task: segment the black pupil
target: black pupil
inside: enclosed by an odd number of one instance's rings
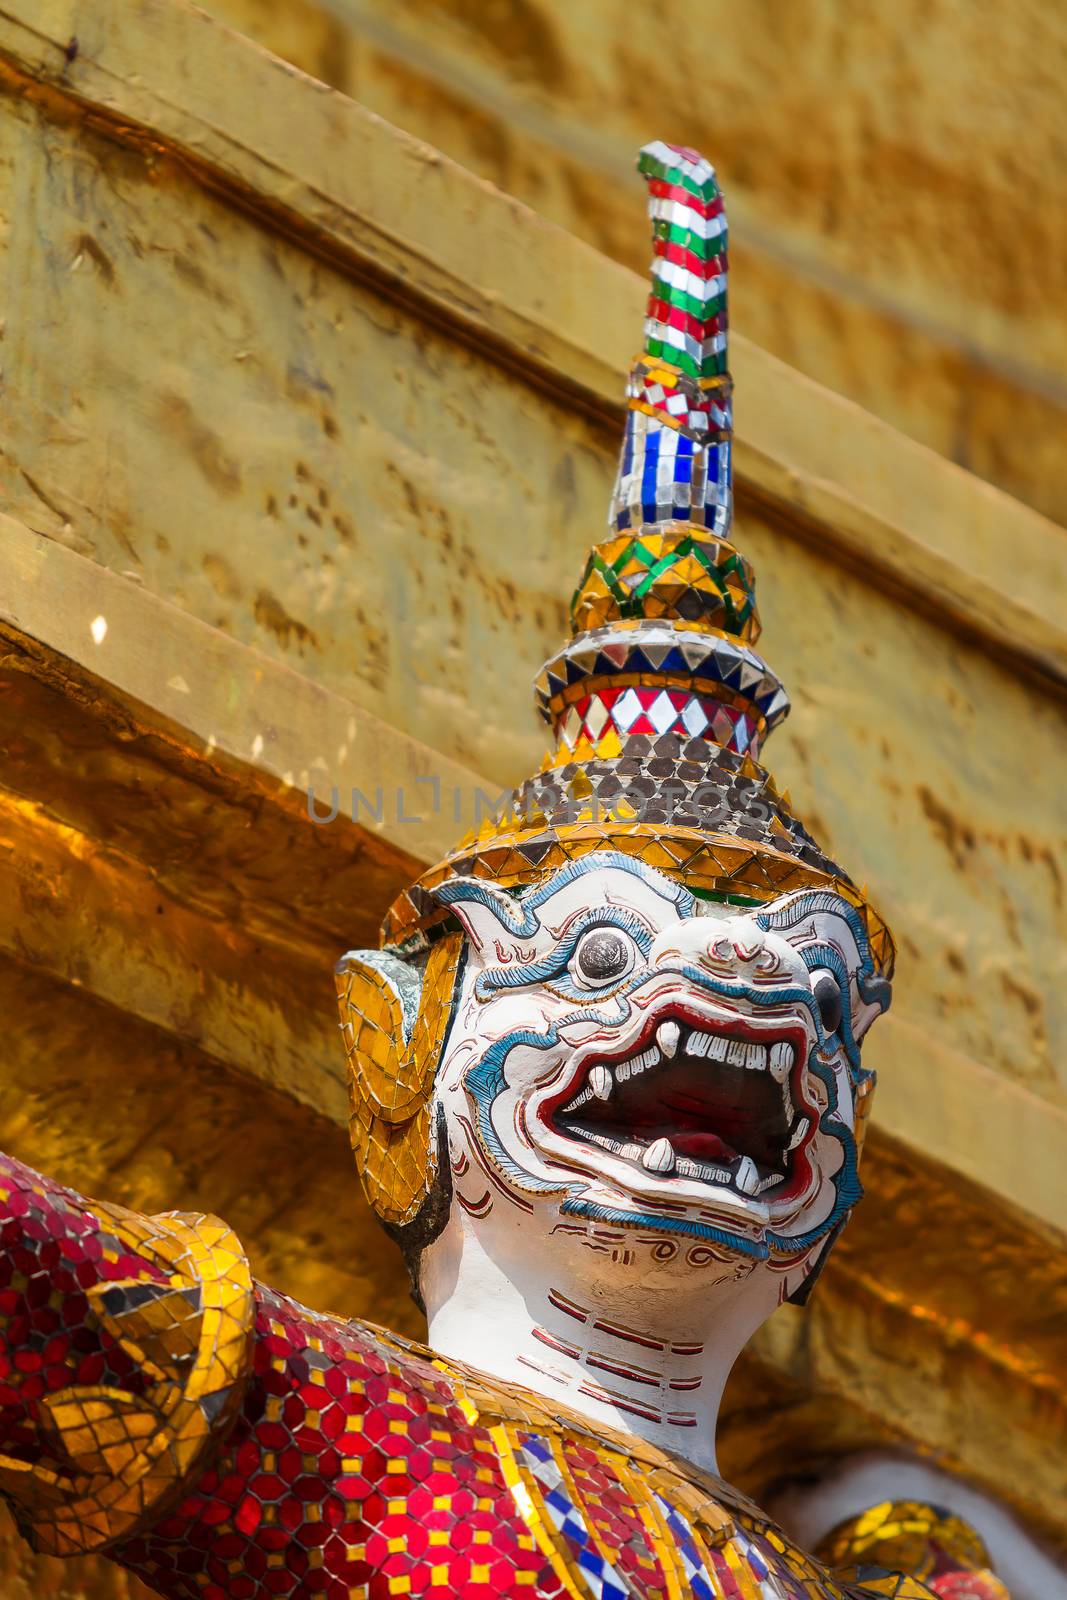
[[[598,930],[589,934],[582,943],[578,958],[578,964],[583,976],[592,981],[602,981],[617,976],[626,970],[629,959],[629,949],[627,943],[619,933],[609,930]]]
[[[814,993],[823,1025],[828,1034],[836,1032],[842,1022],[842,1003],[840,989],[836,980],[826,971],[817,976],[814,987]]]

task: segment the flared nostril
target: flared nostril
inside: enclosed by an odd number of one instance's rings
[[[766,954],[766,948],[763,941],[746,933],[742,936],[721,933],[707,942],[707,949],[716,965],[735,965],[750,966]]]
[[[735,939],[731,942],[733,950],[738,960],[746,964],[750,964],[756,960],[762,951],[762,945],[757,942],[747,942]]]

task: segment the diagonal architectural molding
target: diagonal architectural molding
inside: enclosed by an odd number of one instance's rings
[[[133,146],[162,148],[232,203],[441,325],[535,383],[567,396],[616,428],[632,330],[643,299],[643,281],[398,129],[176,0],[146,0],[120,15],[79,0],[5,0],[0,9],[0,56],[7,93],[50,98],[54,115],[85,115],[95,129]],[[773,513],[786,535],[807,541],[973,640],[996,640],[998,650],[1061,692],[1067,685],[1067,629],[1055,599],[1067,578],[1067,539],[1053,523],[804,377],[739,335],[731,341],[740,406],[736,450],[737,493]],[[1000,625],[1009,592],[1014,625],[1007,636]],[[1014,553],[1010,584],[1002,566],[1006,548]],[[229,92],[236,71],[249,92]]]

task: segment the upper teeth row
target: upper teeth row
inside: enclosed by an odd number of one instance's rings
[[[769,1070],[776,1083],[785,1084],[794,1063],[794,1047],[786,1041],[778,1041],[769,1046],[730,1038],[708,1032],[693,1030],[688,1036],[686,1048],[688,1054],[725,1062],[752,1070]],[[616,1083],[635,1077],[659,1064],[664,1057],[674,1058],[681,1038],[677,1022],[665,1021],[657,1030],[656,1043],[631,1059],[617,1063],[613,1071],[607,1064],[597,1063],[590,1071],[586,1087],[565,1109],[574,1110],[593,1098],[609,1100]]]
[[[784,1082],[793,1067],[794,1047],[786,1041],[779,1041],[769,1046],[733,1039],[710,1033],[694,1031],[689,1037],[687,1049],[690,1054],[703,1055],[754,1070],[769,1070],[777,1082]]]

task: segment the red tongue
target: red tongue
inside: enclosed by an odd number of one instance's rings
[[[725,1142],[716,1134],[711,1132],[694,1130],[686,1132],[671,1132],[670,1141],[676,1153],[698,1160],[730,1162],[737,1158],[738,1152]]]
[[[736,1140],[746,1148],[767,1118],[763,1097],[749,1105],[732,1095],[730,1082],[708,1076],[705,1070],[697,1074],[682,1068],[685,1075],[681,1082],[672,1080],[669,1087],[650,1079],[628,1085],[627,1122],[631,1130],[649,1142],[660,1136],[668,1137],[676,1153],[697,1160],[728,1164],[738,1159],[742,1152],[729,1140]],[[674,1080],[683,1076],[675,1070]]]
[[[636,1138],[648,1145],[665,1136],[679,1156],[728,1166],[745,1154],[766,1168],[780,1161],[784,1121],[780,1089],[768,1073],[755,1073],[729,1063],[715,1063],[682,1055],[634,1078],[621,1079],[607,1103],[589,1100],[574,1118],[578,1126],[614,1137],[624,1143]]]

